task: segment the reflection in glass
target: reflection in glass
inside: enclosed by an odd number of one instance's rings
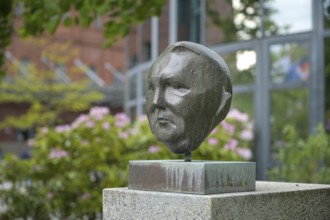
[[[323,4],[323,8],[324,22],[324,28],[330,28],[330,0],[324,0]]]
[[[159,47],[158,51],[159,55],[168,45],[169,39],[169,16],[174,16],[171,14],[169,14],[169,4],[164,4],[161,14],[159,18]]]
[[[312,0],[287,1],[289,0],[274,0],[272,1],[265,1],[265,5],[269,8],[264,10],[266,14],[269,9],[270,11],[269,17],[265,19],[264,23],[266,36],[277,34],[285,34],[301,32],[306,31],[310,31],[312,28]]]
[[[128,51],[128,62],[129,68],[135,66],[137,63],[137,55],[138,57],[137,50],[137,26],[133,27],[130,33],[128,40]]]
[[[287,44],[272,45],[270,48],[271,66],[270,74],[271,74],[270,78],[271,82],[275,84],[290,83],[305,82],[309,80],[310,74],[310,67],[309,48],[307,43],[291,43]]]
[[[133,106],[129,108],[128,113],[129,111],[129,116],[132,121],[135,120],[136,116],[136,106]]]
[[[149,19],[145,21],[142,26],[142,32],[141,53],[140,57],[141,61],[142,62],[143,62],[147,61],[151,59],[151,19]]]
[[[252,120],[254,117],[254,102],[253,93],[251,92],[249,93],[244,93],[234,94],[232,101],[232,108],[235,108],[242,112],[247,113]]]
[[[255,67],[256,61],[256,55],[255,51],[251,50],[243,50],[241,51],[237,51],[233,53],[223,54],[221,55],[227,64],[231,74],[231,78],[233,85],[238,85],[255,83],[254,82]]]
[[[245,0],[247,1],[237,0],[230,1],[224,0],[207,0],[205,5],[206,9],[206,44],[210,46],[215,45],[220,43],[252,39],[261,36],[260,27],[260,17],[259,13],[260,9],[260,0]]]
[[[271,140],[272,146],[279,146],[282,140],[283,136],[283,128],[287,125],[293,125],[297,131],[298,135],[302,137],[308,135],[308,89],[304,88],[305,89],[287,89],[279,91],[275,91],[271,92]]]
[[[324,60],[325,80],[325,122],[325,127],[328,132],[330,132],[330,38],[326,38],[324,44],[325,45],[324,52]]]
[[[132,75],[129,79],[129,100],[131,100],[136,99],[137,95],[136,92],[137,76],[135,73],[134,75]]]
[[[201,7],[200,9],[201,4],[201,0],[181,0],[177,2],[178,4],[178,41],[185,41],[200,42],[200,23]]]

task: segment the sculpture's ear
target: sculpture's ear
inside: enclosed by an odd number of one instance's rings
[[[226,91],[224,87],[222,87],[223,91],[222,93],[221,102],[217,110],[216,115],[218,118],[220,116],[220,119],[221,120],[223,120],[227,114],[229,110],[230,107],[232,94]],[[221,116],[220,115],[220,114],[225,114]]]

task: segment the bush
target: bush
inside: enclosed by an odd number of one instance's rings
[[[277,158],[279,165],[269,171],[270,179],[278,181],[298,182],[319,183],[330,183],[330,158],[329,137],[326,133],[322,125],[318,126],[316,134],[303,138],[298,135],[296,129],[290,125],[284,128],[284,139],[277,142],[278,153]]]
[[[93,107],[87,115],[81,115],[71,124],[40,128],[33,142],[32,158],[28,160],[21,160],[12,155],[6,155],[0,166],[0,190],[1,198],[6,205],[6,211],[0,217],[6,219],[20,218],[45,219],[53,218],[60,219],[94,219],[101,218],[102,204],[102,189],[106,188],[127,186],[127,169],[129,160],[148,159],[178,159],[184,156],[171,153],[162,143],[157,141],[150,131],[146,116],[141,116],[133,124],[123,112],[113,116],[108,114],[109,110],[103,107]],[[205,140],[200,148],[193,153],[193,159],[230,160],[246,160],[251,159],[252,155],[249,147],[253,138],[252,127],[247,115],[236,110],[232,110],[225,121],[212,131],[209,137]]]

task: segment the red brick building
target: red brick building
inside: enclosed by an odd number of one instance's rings
[[[15,22],[15,31],[12,37],[11,44],[6,48],[7,66],[12,62],[18,61],[22,67],[30,63],[37,65],[38,67],[56,71],[60,70],[62,76],[67,82],[74,81],[78,78],[85,78],[90,81],[94,88],[105,93],[105,99],[100,104],[110,107],[112,113],[122,111],[123,101],[123,92],[125,65],[124,40],[121,40],[110,48],[101,47],[104,41],[101,22],[99,18],[87,29],[76,27],[67,28],[60,26],[53,36],[47,36],[40,38],[47,43],[41,44],[37,44],[42,40],[28,40],[20,38],[17,33],[17,28],[22,21],[18,16]],[[12,128],[0,129],[0,147],[2,147],[4,152],[13,152],[20,154],[26,146],[26,141],[34,135],[34,130],[20,130]],[[75,57],[71,61],[61,65],[49,62],[43,55],[44,50],[51,45],[60,45],[70,42],[70,48],[76,51]],[[17,116],[24,113],[28,109],[28,104],[2,103],[0,106],[0,121],[9,116]],[[65,121],[71,121],[80,113],[68,113],[61,116]],[[79,69],[82,73],[77,75],[70,73],[71,66]],[[18,73],[11,72],[7,75],[18,75]]]

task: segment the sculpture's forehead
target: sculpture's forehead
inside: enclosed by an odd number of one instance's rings
[[[195,70],[199,69],[200,65],[199,56],[196,55],[192,53],[179,53],[181,54],[173,53],[167,53],[161,57],[157,60],[155,62],[152,66],[149,72],[148,76],[149,78],[160,77],[168,77],[181,75],[180,76],[190,75],[190,73],[194,70]]]

